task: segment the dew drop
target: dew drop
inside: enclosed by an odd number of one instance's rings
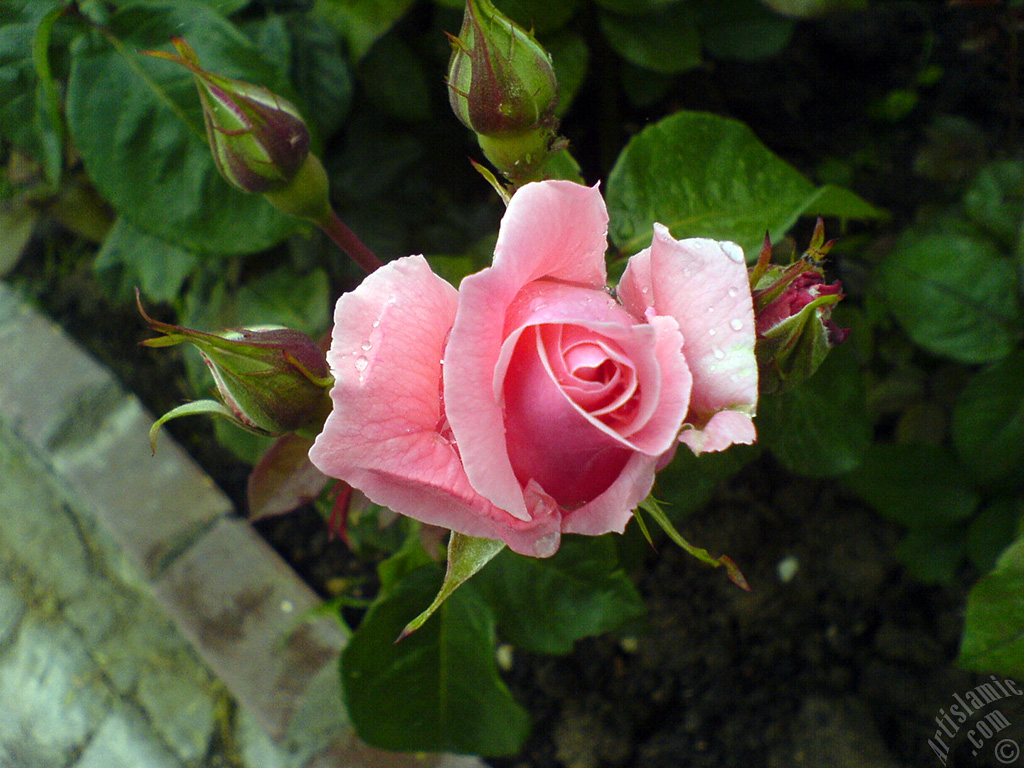
[[[372,345],[370,341],[368,340],[364,340],[361,345],[361,349],[364,351],[368,351],[371,349]]]
[[[380,319],[375,319],[372,324],[372,327],[375,328],[379,327],[380,323]]]
[[[354,366],[357,371],[362,372],[367,368],[369,360],[364,356],[360,355],[361,356],[356,357],[354,362]]]
[[[550,557],[557,551],[560,543],[560,534],[557,532],[553,532],[540,537],[533,545],[534,552],[537,557]]]
[[[743,250],[737,243],[730,241],[722,241],[720,244],[721,249],[733,262],[741,264],[745,262]]]
[[[717,332],[715,328],[709,328],[708,331],[709,336],[715,336]]]
[[[728,296],[731,298],[737,297],[738,291],[735,287],[730,287],[728,290]]]
[[[732,329],[736,331],[741,330],[743,326],[743,322],[737,318],[733,318],[735,319],[730,320],[729,324]]]
[[[387,298],[387,303],[391,305],[393,305],[397,303],[397,297],[393,294],[389,294]]]
[[[715,345],[712,349],[712,353],[716,360],[721,360],[725,358],[725,352],[720,348]]]

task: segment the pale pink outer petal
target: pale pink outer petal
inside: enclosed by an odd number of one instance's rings
[[[500,227],[493,266],[461,281],[458,310],[445,356],[444,379],[447,416],[462,455],[465,469],[473,488],[498,507],[525,522],[531,519],[522,489],[515,476],[506,450],[500,381],[495,381],[495,372],[506,331],[506,313],[522,287],[535,280],[549,278],[603,289],[606,277],[604,260],[608,215],[598,189],[559,180],[526,184],[512,197]]]
[[[630,458],[614,483],[598,498],[586,505],[565,515],[562,519],[562,532],[575,533],[586,535],[599,535],[609,532],[622,533],[634,510],[650,493],[653,485],[658,458],[635,452]]]
[[[468,535],[505,540],[513,549],[532,555],[535,542],[560,526],[557,514],[537,521],[535,527],[510,527],[511,518],[474,491],[468,482],[455,447],[444,437],[441,404],[441,358],[457,305],[456,289],[432,273],[423,257],[413,256],[393,261],[366,278],[356,290],[343,295],[337,303],[331,348],[326,357],[336,381],[331,393],[335,406],[310,451],[311,462],[326,475],[344,480],[365,493],[371,500],[417,520],[455,530]]]
[[[734,444],[753,444],[756,440],[756,431],[751,417],[739,411],[723,410],[713,416],[703,429],[684,429],[678,440],[687,445],[697,455],[703,452],[715,452],[724,450]]]
[[[698,238],[676,241],[663,225],[655,224],[652,246],[631,258],[618,289],[619,298],[630,312],[641,313],[652,307],[656,314],[675,317],[684,338],[684,353],[693,375],[693,388],[687,422],[693,429],[684,431],[687,444],[705,451],[727,448],[729,435],[735,434],[738,442],[751,442],[754,438],[751,418],[757,409],[757,364],[754,356],[755,326],[747,269],[740,247],[734,243]],[[744,419],[731,418],[719,423],[731,425],[707,440],[690,432],[707,429],[718,411],[737,411]]]

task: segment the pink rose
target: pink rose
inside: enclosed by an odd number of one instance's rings
[[[492,266],[464,279],[458,291],[433,273],[421,255],[399,259],[371,274],[357,289],[339,298],[328,362],[337,381],[331,393],[335,406],[309,455],[318,469],[363,491],[372,500],[418,520],[474,536],[502,540],[520,554],[545,557],[557,551],[562,533],[599,534],[623,530],[635,507],[650,493],[656,471],[680,440],[698,453],[756,439],[751,418],[757,399],[754,322],[748,276],[740,247],[705,239],[676,240],[658,224],[651,247],[631,258],[615,297],[606,288],[607,211],[598,190],[559,180],[524,185],[513,197],[502,221]]]

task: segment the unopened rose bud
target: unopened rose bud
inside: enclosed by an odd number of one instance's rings
[[[557,142],[557,119],[554,114],[557,98],[557,84],[550,57],[533,36],[498,11],[489,0],[468,0],[460,36],[451,38],[453,51],[449,66],[447,81],[451,106],[457,117],[475,133],[486,156],[501,172],[514,177],[521,176],[542,162]]]
[[[194,77],[202,105],[207,136],[217,168],[229,183],[245,192],[263,194],[277,207],[286,213],[316,220],[322,218],[327,202],[327,179],[317,158],[310,154],[310,134],[297,108],[284,98],[260,86],[216,75],[202,68],[196,53],[182,38],[171,38],[178,55],[159,51],[149,51],[150,55],[169,60],[186,67]]]
[[[165,335],[142,342],[147,347],[164,347],[189,342],[198,348],[212,373],[221,399],[227,411],[175,410],[164,416],[156,425],[179,415],[202,412],[217,412],[227,416],[238,425],[261,434],[276,435],[307,430],[314,434],[319,430],[331,408],[329,389],[333,383],[324,354],[313,339],[301,332],[289,329],[227,331],[221,334],[207,333],[156,321],[146,314],[140,303],[139,310],[151,328]]]
[[[755,352],[758,361],[761,391],[766,394],[784,391],[809,378],[821,364],[831,348],[844,341],[850,331],[836,327],[831,318],[832,309],[843,297],[840,281],[826,283],[821,263],[833,243],[825,242],[823,222],[819,218],[810,246],[800,259],[788,266],[768,265],[772,247],[767,238],[759,260],[751,273],[757,337]]]

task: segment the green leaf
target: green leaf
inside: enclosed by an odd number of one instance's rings
[[[993,568],[1002,552],[1012,543],[1017,535],[1024,530],[1024,496],[1005,496],[992,500],[971,522],[967,533],[966,548],[967,554],[977,569],[982,572],[987,572]]]
[[[704,46],[710,54],[718,58],[741,61],[758,61],[770,58],[780,53],[790,41],[795,27],[794,21],[771,12],[758,0],[716,0],[716,2],[702,5],[701,29]]]
[[[404,578],[414,571],[424,566],[436,567],[436,562],[424,547],[417,528],[414,533],[407,536],[396,551],[378,564],[377,571],[380,582],[380,597],[400,586]]]
[[[220,323],[220,327],[232,327],[274,324],[298,330],[315,337],[328,326],[331,305],[327,275],[323,270],[315,269],[303,274],[287,266],[283,266],[240,288],[234,298],[232,317],[230,321]]]
[[[1024,352],[1019,350],[1008,357],[975,374],[961,393],[953,412],[952,427],[953,442],[959,454],[982,484],[990,486],[1020,488],[1024,482],[1021,471],[1024,466]]]
[[[199,3],[222,15],[227,16],[247,6],[252,0],[195,0]],[[112,0],[113,4],[120,7],[125,7],[133,5],[146,5],[150,0]]]
[[[906,567],[907,571],[912,577],[925,584],[950,583],[955,576],[966,551],[964,525],[959,525],[941,526],[910,529],[894,549],[894,555]]]
[[[698,112],[679,112],[645,128],[629,142],[609,175],[607,197],[611,221],[609,235],[622,252],[631,254],[651,244],[653,222],[661,222],[678,238],[699,236],[737,241],[750,256],[758,253],[767,229],[774,240],[780,239],[802,214],[833,193],[819,192],[809,180],[761,144],[749,128],[738,121]]]
[[[629,63],[664,74],[675,74],[695,68],[701,63],[701,50],[699,34],[696,24],[696,14],[688,3],[676,3],[656,12],[641,16],[625,16],[604,12],[599,13],[600,26],[612,49]]]
[[[911,528],[934,528],[966,519],[976,510],[980,502],[980,496],[962,467],[945,447],[926,444],[911,444],[899,445],[873,444],[865,454],[859,467],[844,477],[843,482],[885,517]]]
[[[293,40],[292,68],[291,76],[298,93],[307,110],[307,117],[316,123],[319,135],[326,141],[340,129],[349,113],[353,96],[354,83],[352,74],[343,52],[341,42],[336,32],[331,28],[317,24],[308,15],[294,18],[289,25]]]
[[[432,116],[430,88],[421,62],[408,45],[395,35],[387,35],[379,40],[368,52],[359,64],[358,77],[369,100],[389,115],[408,121],[427,121]]]
[[[650,514],[672,541],[682,548],[689,554],[704,563],[716,567],[724,566],[731,581],[742,589],[749,591],[750,587],[740,570],[728,556],[722,555],[716,558],[704,549],[692,545],[681,536],[653,497],[649,496],[641,503],[640,507],[645,513]],[[635,514],[640,514],[638,509]]]
[[[619,78],[622,90],[629,101],[634,105],[641,108],[650,108],[667,95],[675,81],[675,76],[655,72],[639,67],[628,62],[623,62],[619,69]]]
[[[793,389],[781,394],[761,397],[756,424],[761,440],[787,469],[797,474],[812,477],[834,477],[850,471],[859,464],[871,441],[871,427],[867,412],[863,380],[852,347],[844,345],[832,350],[816,373],[808,380]]]
[[[287,97],[292,90],[281,73],[263,65],[250,41],[221,16],[195,0],[152,0],[128,6],[110,17],[107,39],[95,34],[81,38],[75,46],[67,99],[67,119],[86,168],[101,194],[136,227],[197,253],[244,254],[270,247],[296,228],[296,222],[277,212],[259,196],[247,195],[229,186],[218,173],[206,141],[199,98],[189,72],[176,64],[143,56],[137,51],[168,47],[171,33],[187,38],[200,55],[203,66],[219,74],[263,85]]]
[[[465,585],[443,604],[432,622],[399,643],[394,642],[402,629],[436,593],[442,581],[437,567],[429,566],[413,572],[370,609],[341,656],[341,674],[346,707],[360,737],[373,746],[396,751],[448,751],[489,756],[511,755],[518,752],[529,731],[529,717],[513,699],[498,675],[494,655],[495,618],[472,584]]]
[[[406,12],[414,0],[316,0],[311,14],[333,26],[347,42],[351,62],[356,62],[363,58],[372,45],[390,29]]]
[[[560,0],[556,3],[549,0],[495,0],[494,4],[504,14],[527,30],[531,30],[538,35],[544,35],[560,29],[565,26],[580,5],[580,0]],[[465,3],[460,2],[459,7],[464,9]]]
[[[48,41],[58,4],[50,0],[0,7],[0,138],[40,161],[46,170],[48,181],[56,182],[61,160],[60,122],[53,122],[54,97],[52,78],[40,76],[41,57],[46,51],[41,49]]]
[[[960,666],[971,670],[1016,675],[1024,674],[1024,537],[1020,537],[999,559],[994,571],[980,579],[971,590],[968,597],[964,632],[958,662]]]
[[[830,184],[826,184],[816,190],[805,203],[802,211],[804,215],[863,220],[889,218],[888,212],[870,204],[848,189]]]
[[[50,10],[37,27],[33,40],[32,58],[39,81],[37,98],[39,108],[36,114],[42,150],[42,159],[47,179],[54,186],[59,185],[62,168],[65,141],[64,124],[60,113],[61,103],[57,85],[52,70],[50,59],[50,48],[54,25],[63,12],[64,8],[58,7]]]
[[[833,12],[847,11],[865,8],[868,0],[762,0],[763,3],[777,12],[783,14],[801,18],[818,16]]]
[[[982,168],[963,197],[964,208],[969,218],[1005,245],[1012,246],[1016,241],[1021,223],[1024,219],[1024,162],[1008,160],[992,163]]]
[[[598,6],[608,11],[627,16],[634,16],[646,14],[662,10],[678,2],[678,0],[594,0]]]
[[[567,113],[586,75],[589,56],[589,51],[583,37],[574,31],[565,31],[543,41],[544,48],[550,53],[558,85],[558,100],[555,110],[556,115],[562,117]]]
[[[615,544],[610,536],[594,537],[565,536],[556,554],[550,558],[530,558],[504,550],[473,583],[496,613],[501,638],[516,647],[531,652],[554,654],[569,653],[578,639],[614,630],[643,616],[646,611],[642,598],[619,564]]]
[[[177,298],[185,281],[200,262],[197,256],[176,245],[142,231],[120,216],[111,229],[97,255],[93,267],[99,281],[116,300],[124,302],[130,301],[135,287],[139,288],[147,299],[159,302],[170,302]]]
[[[453,531],[450,536],[447,551],[447,567],[443,583],[432,603],[403,629],[399,639],[403,639],[420,628],[454,592],[460,586],[479,571],[507,545],[501,541],[467,536]]]
[[[933,353],[967,363],[984,363],[1004,357],[1020,342],[1022,315],[1017,292],[1017,276],[1013,262],[1002,255],[995,244],[972,229],[952,221],[906,230],[879,269],[877,283],[892,313],[915,343]]]

